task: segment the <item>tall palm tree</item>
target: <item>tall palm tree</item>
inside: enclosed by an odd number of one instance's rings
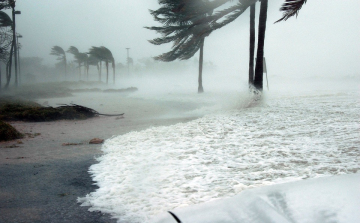
[[[67,65],[66,54],[64,50],[59,46],[53,46],[51,50],[51,51],[50,55],[54,55],[58,57],[57,60],[58,60],[64,65],[65,73],[65,77],[67,73]]]
[[[200,15],[201,9],[205,8],[211,2],[207,0],[193,1],[164,0],[159,3],[163,5],[159,9],[154,11],[150,10],[150,12],[153,16],[155,21],[161,22],[162,27],[145,27],[145,28],[156,31],[162,35],[162,37],[148,41],[154,45],[158,45],[173,42],[172,50],[159,56],[155,57],[155,59],[167,62],[173,61],[177,59],[184,60],[191,58],[196,52],[200,50],[199,61],[198,86],[198,94],[203,92],[202,80],[203,62],[203,53],[205,37],[209,36],[210,32],[202,32],[206,28],[210,26],[207,22],[203,23],[197,26],[194,26],[198,20],[206,20],[206,18],[212,14],[212,10],[204,11]]]
[[[102,54],[105,59],[105,61],[107,73],[106,83],[108,84],[108,67],[110,62],[112,63],[113,75],[113,82],[115,85],[115,61],[113,56],[110,50],[107,48],[103,46],[100,47],[100,48],[102,52]]]
[[[74,58],[75,58],[75,62],[77,62],[79,66],[79,77],[81,81],[81,67],[83,63],[85,68],[85,70],[84,68],[86,74],[86,67],[87,57],[88,57],[86,53],[80,53],[79,50],[75,47],[74,46],[70,46],[70,48],[66,51],[69,53],[73,54]]]
[[[109,63],[112,63],[113,73],[113,82],[115,85],[115,61],[113,56],[110,50],[104,46],[98,47],[97,47],[94,46],[89,49],[89,54],[92,55],[97,58],[100,62],[100,71],[101,69],[101,62],[103,61],[105,62],[107,75],[106,80],[107,85],[108,83],[108,77],[109,71],[108,73],[109,67]],[[100,74],[101,76],[101,73]]]

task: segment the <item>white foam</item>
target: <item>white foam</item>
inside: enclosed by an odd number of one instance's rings
[[[261,104],[243,106],[239,109],[210,115],[187,123],[180,123],[172,126],[151,128],[140,132],[133,132],[107,140],[102,148],[104,155],[97,160],[100,162],[90,167],[90,172],[99,189],[80,199],[84,206],[91,206],[89,210],[109,213],[122,222],[143,222],[161,212],[180,207],[231,196],[247,188],[255,187],[310,178],[341,174],[353,173],[359,171],[359,123],[360,105],[356,98],[356,92],[342,94],[334,93],[296,96],[276,95]]]

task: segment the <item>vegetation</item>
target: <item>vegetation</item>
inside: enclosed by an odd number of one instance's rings
[[[94,46],[89,49],[89,53],[95,61],[96,60],[100,62],[100,71],[101,69],[101,62],[103,61],[105,62],[107,74],[106,78],[106,82],[108,85],[108,69],[109,63],[112,63],[113,75],[113,83],[115,83],[115,61],[113,56],[110,50],[104,46],[98,47],[97,47]],[[100,72],[100,77],[99,77],[101,80],[101,74]]]
[[[6,81],[7,79],[6,87],[9,84],[11,76],[11,70],[9,66],[9,63],[11,66],[11,59],[12,51],[9,52],[10,49],[13,49],[13,44],[12,42],[13,40],[11,28],[13,25],[13,23],[11,19],[5,12],[1,11],[0,12],[0,63],[3,62],[6,66]],[[1,69],[0,67],[0,90],[1,88]]]
[[[66,51],[74,55],[75,61],[77,64],[78,62],[79,74],[79,80],[81,80],[81,67],[83,63],[84,69],[84,73],[86,73],[87,61],[88,57],[86,53],[81,53],[76,47],[72,46],[70,46],[70,48]]]
[[[23,137],[24,136],[13,127],[7,123],[4,122],[0,120],[0,141],[7,141],[17,139],[19,139]]]
[[[66,77],[67,69],[67,65],[66,54],[64,50],[59,46],[54,46],[51,50],[51,51],[50,55],[54,55],[58,57],[57,60],[61,61],[58,63],[63,64],[65,71],[65,75]]]
[[[209,1],[190,1],[185,4],[175,0],[165,0],[160,2],[162,6],[157,10],[154,11],[150,10],[150,12],[154,18],[154,20],[159,22],[163,25],[160,27],[145,27],[148,29],[153,30],[161,34],[163,36],[149,41],[149,42],[156,45],[167,44],[165,43],[173,42],[172,50],[154,58],[157,60],[168,62],[178,59],[182,60],[186,60],[194,56],[195,53],[200,50],[199,61],[198,91],[198,93],[204,92],[202,82],[204,40],[210,33],[203,33],[204,26],[209,26],[209,24],[205,23],[199,26],[198,25],[194,31],[190,27],[195,24],[196,18],[183,21],[184,18],[191,17],[194,13],[194,9],[198,10],[206,6]],[[204,19],[213,13],[210,11],[205,13],[201,14],[199,18]]]
[[[63,105],[59,107],[45,107],[40,105],[36,103],[23,103],[20,101],[15,102],[7,102],[3,103],[0,107],[0,120],[9,121],[33,121],[37,122],[46,121],[51,121],[67,119],[67,120],[80,119],[85,119],[94,117],[99,115],[99,113],[89,108],[82,106],[73,104],[69,105]]]
[[[255,20],[255,5],[258,0],[241,0],[236,1],[226,0],[217,0],[211,1],[205,0],[199,1],[177,0],[163,0],[158,2],[163,6],[155,11],[150,11],[155,20],[163,24],[163,27],[146,27],[162,34],[164,37],[155,39],[149,42],[157,45],[165,43],[173,42],[173,50],[156,58],[165,61],[179,58],[184,59],[190,58],[202,45],[204,38],[212,32],[225,26],[236,19],[250,7],[250,50],[249,73],[249,86],[253,85],[256,89],[261,91],[263,88],[263,69],[264,47],[267,16],[268,0],[259,0],[261,2],[259,20],[257,56],[255,68],[255,75],[253,67],[254,65],[255,32],[254,28]],[[297,14],[307,0],[286,0],[281,9],[285,13],[279,21],[285,20]],[[225,4],[232,2],[228,8],[224,8]]]
[[[279,10],[284,12],[283,17],[279,19],[276,23],[281,21],[285,21],[291,17],[296,16],[297,16],[303,5],[306,4],[307,0],[286,0],[285,2]]]

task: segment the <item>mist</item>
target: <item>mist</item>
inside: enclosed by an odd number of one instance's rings
[[[141,65],[140,59],[153,57],[171,50],[171,44],[156,46],[151,44],[147,41],[160,36],[154,32],[143,27],[160,25],[153,20],[148,10],[160,7],[156,0],[143,2],[133,1],[129,2],[111,1],[101,4],[97,1],[92,0],[88,1],[82,0],[72,1],[68,0],[57,2],[42,0],[33,1],[18,1],[16,8],[23,13],[17,16],[17,32],[24,36],[19,41],[22,46],[20,53],[21,57],[38,57],[43,59],[43,64],[49,67],[53,67],[57,61],[55,56],[49,56],[51,47],[58,45],[66,50],[71,46],[76,46],[80,52],[87,52],[91,46],[105,46],[112,51],[116,63],[126,64],[126,48],[130,47],[130,55],[134,60],[134,65]],[[340,77],[359,76],[360,44],[357,39],[360,34],[359,24],[360,17],[356,10],[360,5],[359,1],[353,0],[347,1],[340,4],[336,0],[329,1],[325,4],[318,1],[308,2],[303,8],[297,18],[292,18],[285,22],[273,24],[282,15],[279,9],[283,1],[279,0],[269,2],[267,33],[266,32],[265,54],[269,75],[269,79],[273,76],[296,77],[311,77],[318,76],[323,77],[336,76]],[[223,77],[234,75],[238,77],[240,83],[246,80],[248,69],[248,45],[249,15],[247,11],[231,24],[211,34],[205,41],[204,60],[213,63],[216,67],[215,72]],[[204,72],[204,81],[208,79],[209,74]],[[67,53],[68,61],[72,61],[72,55]],[[126,73],[126,70],[118,72],[118,76]],[[197,54],[190,60],[197,60]],[[194,79],[197,74],[194,72]]]
[[[231,198],[245,191],[283,184],[279,191],[291,189],[291,182],[299,186],[298,182],[309,179],[348,175],[352,182],[359,177],[360,164],[358,160],[359,142],[360,80],[360,13],[360,0],[307,1],[298,16],[275,24],[283,16],[279,9],[285,0],[269,0],[264,52],[266,61],[262,92],[249,90],[249,10],[245,11],[238,19],[205,37],[202,82],[204,93],[198,93],[199,51],[189,60],[162,62],[153,58],[173,49],[172,44],[154,45],[148,42],[161,35],[144,27],[159,26],[148,11],[159,9],[158,0],[127,1],[71,0],[54,1],[44,0],[18,0],[15,8],[22,13],[16,16],[16,31],[24,37],[20,38],[20,72],[19,87],[15,82],[14,67],[9,88],[5,89],[5,64],[1,63],[0,102],[19,98],[34,101],[40,107],[56,107],[60,105],[79,105],[95,110],[99,116],[84,120],[73,119],[44,122],[29,122],[22,120],[9,120],[10,124],[26,133],[23,141],[0,143],[0,155],[8,158],[0,160],[6,168],[0,168],[6,174],[0,174],[0,182],[6,182],[4,219],[25,221],[27,216],[15,213],[19,207],[36,206],[39,210],[31,209],[31,216],[39,217],[44,222],[63,222],[66,215],[70,222],[85,222],[97,219],[101,222],[147,222],[170,210],[193,210],[194,205],[204,203]],[[95,62],[86,73],[83,65],[79,66],[74,55],[66,52],[66,69],[51,52],[53,46],[60,46],[65,52],[73,45],[81,53],[88,54],[91,48],[103,46],[110,50],[114,60],[109,63],[109,70],[103,62],[99,72]],[[311,208],[316,204],[305,199],[293,199],[280,215],[291,213],[291,202],[301,200],[297,205],[309,207],[305,211],[331,215],[352,219],[360,218],[358,212],[349,211],[330,199],[341,199],[340,191],[324,196],[325,201],[320,204],[321,209]],[[9,177],[24,170],[31,171],[37,166],[40,174],[27,173],[26,183],[19,184],[17,177]],[[360,199],[354,185],[348,185],[351,191],[344,188],[354,208]],[[92,147],[88,142],[93,137],[104,139],[103,144]],[[302,212],[296,219],[284,217],[301,223],[305,216]],[[261,7],[256,3],[256,22]],[[273,201],[273,194],[268,197],[260,202]],[[254,216],[263,214],[261,207]],[[282,206],[282,201],[270,207]],[[294,208],[293,213],[299,213],[300,208]],[[316,189],[313,196],[323,192]],[[128,53],[133,62],[128,64]],[[22,166],[26,161],[31,168]],[[202,208],[196,213],[206,213]],[[34,188],[38,184],[47,186]]]

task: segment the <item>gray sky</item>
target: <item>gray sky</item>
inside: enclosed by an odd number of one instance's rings
[[[155,9],[159,7],[157,0],[102,0],[18,0],[16,9],[23,13],[17,16],[17,31],[24,36],[20,41],[23,46],[20,54],[27,57],[34,56],[45,58],[44,63],[51,65],[55,63],[55,57],[49,55],[52,46],[58,45],[66,49],[72,45],[77,47],[80,51],[85,52],[92,46],[106,46],[112,51],[116,61],[125,63],[126,55],[125,47],[131,47],[130,55],[136,60],[141,58],[155,56],[171,49],[171,45],[157,46],[151,44],[146,41],[158,36],[155,32],[142,27],[147,26],[158,25],[149,14],[148,9]],[[292,18],[285,22],[273,24],[282,14],[279,9],[284,0],[270,0],[269,4],[265,51],[268,67],[270,74],[283,75],[360,75],[360,25],[359,0],[348,0],[344,1],[336,0],[309,0],[300,13],[298,18]],[[247,11],[233,23],[211,34],[205,41],[205,61],[211,61],[217,65],[219,71],[229,73],[246,73],[248,68],[249,15]]]

